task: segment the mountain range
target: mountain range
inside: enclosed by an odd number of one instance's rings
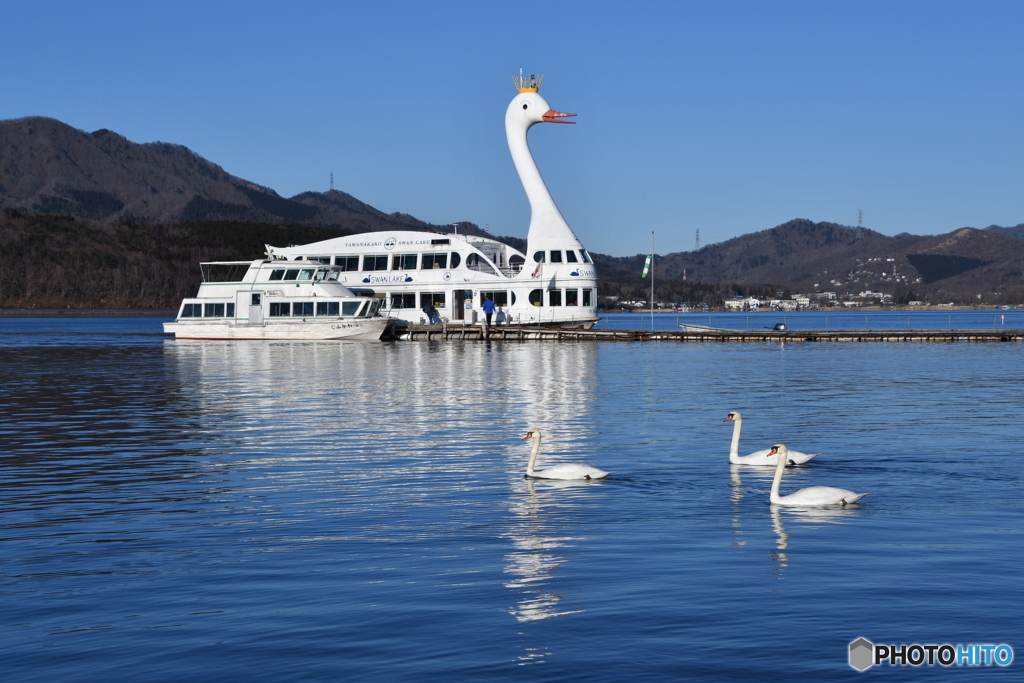
[[[449,231],[449,225],[434,225],[402,213],[386,214],[342,191],[304,192],[288,199],[267,188],[233,175],[181,145],[160,142],[137,144],[107,129],[87,133],[50,118],[32,117],[0,122],[0,205],[6,216],[47,215],[79,219],[76,229],[85,230],[88,223],[140,226],[211,223],[213,232],[256,230],[251,225],[261,224],[260,234],[272,234],[274,224],[354,232],[401,230]],[[1024,224],[1009,227],[963,228],[939,236],[902,234],[891,237],[868,229],[797,219],[770,229],[754,232],[690,252],[678,252],[655,257],[655,277],[664,282],[730,285],[735,288],[774,287],[804,292],[821,291],[851,292],[900,290],[993,293],[1002,290],[1024,291]],[[648,286],[638,278],[646,255],[620,257],[592,254],[600,270],[604,293],[628,297]],[[486,234],[470,222],[461,222],[460,232]],[[497,237],[520,249],[525,249],[525,239]],[[191,228],[189,240],[210,233],[206,228]],[[27,224],[13,227],[5,234],[24,236]],[[35,221],[29,226],[36,235],[50,223]]]
[[[273,190],[238,177],[180,145],[160,142],[137,144],[106,128],[88,133],[51,118],[33,117],[0,121],[0,207],[115,222],[127,219],[142,223],[162,223],[203,220],[290,224],[336,228],[354,232],[381,230],[447,230],[447,226],[432,225],[403,213],[386,214],[341,191],[305,192],[290,198],[281,197]],[[466,230],[476,228],[467,222]]]

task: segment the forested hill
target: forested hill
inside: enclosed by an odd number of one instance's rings
[[[869,290],[892,292],[898,289],[920,291],[992,291],[1002,289],[1024,289],[1024,241],[997,230],[964,228],[939,236],[925,236],[905,234],[889,237],[871,230],[797,219],[768,230],[748,234],[698,250],[656,256],[655,276],[670,281],[681,281],[685,270],[687,280],[718,285],[732,283],[745,287],[769,286],[803,292],[825,291],[850,292]],[[646,254],[629,257],[594,256],[604,281],[611,272],[640,274]],[[634,282],[623,291],[622,296],[645,298],[639,277],[631,277]]]
[[[281,197],[273,190],[233,175],[181,145],[160,142],[137,144],[114,132],[104,129],[88,133],[51,118],[32,117],[0,122],[0,207],[32,212],[74,216],[114,223],[129,220],[138,223],[161,223],[210,220],[319,226],[354,232],[385,230],[448,230],[448,226],[433,225],[402,213],[387,214],[337,189],[326,192],[305,192],[290,198]],[[460,231],[483,234],[476,225],[462,221]]]

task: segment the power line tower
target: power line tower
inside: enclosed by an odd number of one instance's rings
[[[700,247],[700,242],[699,229],[696,229],[695,244],[695,251],[699,251]]]
[[[858,209],[858,223],[855,237],[855,241],[860,241],[864,239],[865,234],[865,230],[863,226],[863,211]]]
[[[330,190],[333,191],[334,189],[334,179],[333,172],[331,172],[330,175]]]

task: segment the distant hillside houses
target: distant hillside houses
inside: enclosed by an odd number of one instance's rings
[[[824,306],[829,307],[840,306],[849,308],[854,307],[891,303],[892,295],[887,293],[868,291],[863,291],[858,294],[847,294],[839,296],[834,292],[817,292],[812,295],[793,294],[789,299],[777,298],[733,297],[724,301],[724,306],[727,310],[742,311],[757,311],[763,308],[769,308],[776,311],[816,310]]]

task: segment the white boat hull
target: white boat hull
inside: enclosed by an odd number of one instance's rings
[[[336,340],[378,341],[393,321],[383,318],[345,319],[325,321],[269,321],[259,324],[235,323],[223,321],[184,321],[163,323],[165,333],[174,335],[176,339],[239,340]]]

